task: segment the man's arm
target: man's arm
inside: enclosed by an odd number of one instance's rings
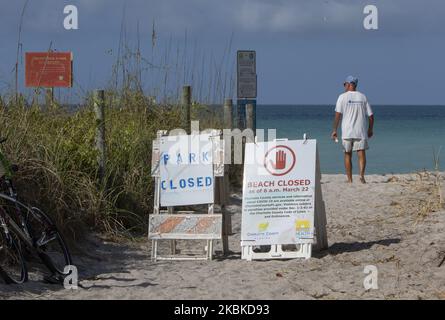
[[[331,135],[331,138],[334,140],[338,138],[337,131],[338,126],[341,119],[342,114],[338,112],[336,112],[335,115],[333,127],[333,131]]]
[[[369,116],[369,121],[368,134],[368,138],[371,138],[373,135],[374,118],[374,115],[370,115],[372,116]]]
[[[335,115],[333,127],[333,131],[331,135],[331,138],[334,140],[338,140],[337,129],[342,116],[343,110],[343,99],[344,95],[343,94],[339,96],[336,103],[335,111]]]

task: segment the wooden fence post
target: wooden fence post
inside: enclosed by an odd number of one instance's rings
[[[229,183],[230,179],[230,163],[224,163],[224,176],[220,178],[219,187],[219,196],[221,205],[222,219],[223,228],[222,229],[223,254],[226,255],[229,253],[229,243],[228,238],[232,233],[232,226],[231,217],[230,213],[226,209],[226,205],[229,197],[230,187]],[[233,126],[233,103],[232,99],[226,99],[224,103],[223,111],[224,115],[224,129],[227,129],[231,130]],[[225,149],[225,152],[229,152],[231,156],[230,159],[232,159],[232,147],[229,149]],[[223,138],[227,139],[231,139],[231,136],[225,137],[223,134]],[[225,141],[223,141],[226,147]],[[232,145],[230,142],[230,146]]]
[[[224,129],[232,129],[233,127],[233,103],[232,99],[226,99],[224,105],[223,109],[224,117]]]
[[[52,108],[54,103],[54,89],[52,88],[47,88],[45,92],[45,101],[46,107],[48,110]]]
[[[104,90],[96,90],[94,93],[94,106],[96,125],[96,148],[98,152],[98,169],[99,181],[101,185],[103,185],[106,171],[106,153],[105,130],[105,94]]]
[[[256,112],[254,104],[247,104],[246,107],[246,128],[252,130],[254,134],[255,137],[256,135]]]
[[[184,125],[187,133],[191,134],[190,130],[191,122],[191,103],[192,99],[191,86],[183,86],[182,99],[181,103],[183,107],[185,110],[185,121]]]

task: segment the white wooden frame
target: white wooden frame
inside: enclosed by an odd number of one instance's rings
[[[189,256],[177,255],[176,252],[176,240],[203,240],[199,237],[193,238],[189,236],[185,237],[178,236],[174,239],[169,237],[171,248],[171,254],[162,256],[158,254],[159,239],[151,239],[152,245],[151,257],[153,261],[164,260],[213,260],[213,250],[214,240],[207,239],[205,249],[204,247],[205,254]],[[159,166],[159,154],[155,154],[159,151],[160,139],[168,134],[164,129],[157,132],[157,138],[154,142],[153,146],[152,163],[152,175],[155,179],[154,198],[154,203],[153,214],[155,215],[159,214],[174,215],[175,213],[174,207],[167,207],[167,210],[161,210],[160,199],[161,188]],[[223,160],[216,163],[216,165],[214,160],[213,172],[214,178],[220,176],[224,177],[224,143],[220,141],[221,131],[219,130],[213,130],[211,133],[211,138],[213,138],[213,157]],[[214,203],[208,204],[207,214],[214,215]],[[188,215],[195,214],[195,211],[178,211],[176,214]],[[228,243],[227,234],[223,234],[223,243]],[[223,152],[222,156],[217,154],[217,152]],[[222,223],[222,216],[224,212],[221,213],[221,225]],[[216,184],[214,179],[214,189]],[[150,232],[148,236],[150,238]]]

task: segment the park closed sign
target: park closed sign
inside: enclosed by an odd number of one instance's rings
[[[191,135],[165,136],[160,139],[160,197],[162,206],[175,206],[213,203],[214,199],[213,156],[212,151],[212,142],[209,134],[201,134],[199,135]]]
[[[246,144],[243,190],[242,219],[242,227],[241,242],[242,246],[299,244],[304,243],[313,243],[314,233],[314,215],[316,180],[316,140],[302,140],[288,141],[280,141]]]

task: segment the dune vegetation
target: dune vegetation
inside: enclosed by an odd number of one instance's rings
[[[69,239],[79,239],[88,229],[117,236],[128,236],[146,231],[148,216],[152,209],[153,199],[151,169],[151,159],[152,143],[158,129],[168,130],[184,127],[184,109],[179,105],[157,105],[142,94],[135,92],[118,95],[112,92],[106,92],[105,122],[106,134],[106,172],[104,182],[99,184],[98,173],[98,152],[95,147],[96,122],[92,99],[88,97],[83,105],[73,110],[55,104],[50,107],[26,104],[24,99],[19,99],[19,104],[13,99],[9,102],[1,102],[0,111],[0,135],[8,139],[1,147],[4,154],[11,162],[20,166],[15,178],[19,196],[24,201],[42,208],[53,217]],[[218,120],[212,112],[203,112],[207,107],[194,104],[192,108],[192,118],[200,117],[202,129],[206,124],[217,125]]]

